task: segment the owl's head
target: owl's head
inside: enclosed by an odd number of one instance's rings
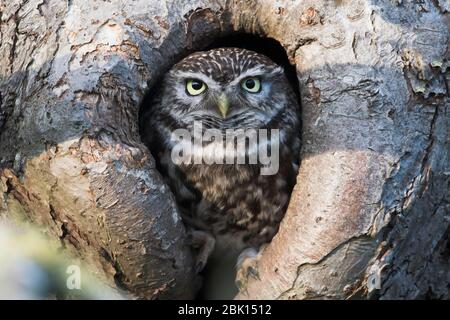
[[[186,124],[201,120],[205,126],[220,128],[247,127],[258,128],[266,125],[288,105],[296,104],[296,99],[282,68],[264,55],[248,50],[237,48],[221,48],[203,52],[197,52],[188,56],[174,66],[165,77],[160,93],[159,102],[172,117]]]

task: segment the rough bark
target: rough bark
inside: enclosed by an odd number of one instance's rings
[[[258,277],[249,279],[237,298],[276,298],[291,299],[314,298],[449,298],[450,269],[449,232],[449,173],[448,140],[449,76],[448,72],[449,6],[445,1],[237,1],[108,1],[0,0],[0,148],[1,190],[0,215],[23,218],[46,227],[50,235],[60,238],[63,247],[97,267],[99,275],[112,285],[125,289],[142,298],[191,298],[195,294],[196,278],[193,273],[191,252],[184,242],[184,229],[171,193],[162,181],[149,152],[141,142],[137,129],[139,106],[146,91],[170,65],[189,51],[200,49],[216,38],[234,32],[243,32],[276,39],[282,44],[297,70],[302,104],[302,162],[289,208],[278,233],[257,264]]]

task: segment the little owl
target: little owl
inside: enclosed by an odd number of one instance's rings
[[[208,269],[213,261],[223,261],[229,258],[240,263],[248,257],[256,257],[255,253],[275,235],[285,212],[296,177],[299,159],[300,135],[299,107],[296,96],[281,67],[262,54],[239,48],[220,48],[191,54],[172,67],[155,87],[141,118],[141,131],[144,141],[152,152],[158,167],[175,195],[190,235],[190,243],[196,251],[196,268],[199,273],[208,262]],[[278,170],[272,174],[262,174],[261,169],[267,164],[243,162],[223,163],[204,161],[200,163],[174,161],[172,152],[175,145],[172,134],[177,129],[193,130],[194,122],[201,122],[203,131],[213,129],[224,134],[229,130],[267,130],[278,129],[279,134],[278,155],[279,161]],[[201,148],[194,148],[190,153],[202,152],[203,157],[220,154],[226,146],[222,140],[201,141]],[[257,152],[264,142],[270,150],[268,140],[244,143],[245,160],[249,160],[252,153]]]

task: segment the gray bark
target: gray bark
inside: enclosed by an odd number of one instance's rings
[[[238,31],[276,39],[283,45],[297,70],[302,102],[302,162],[289,208],[278,233],[257,263],[258,278],[248,278],[237,298],[297,299],[312,298],[450,298],[449,203],[448,109],[449,105],[449,4],[445,1],[324,1],[108,1],[0,0],[0,156],[1,182],[0,215],[29,221],[47,228],[49,235],[59,238],[63,247],[97,268],[99,276],[111,285],[124,289],[141,298],[193,298],[198,281],[193,273],[191,252],[185,243],[184,228],[171,193],[156,170],[150,153],[141,142],[137,128],[139,105],[146,91],[168,67],[188,52],[202,48],[215,38]]]

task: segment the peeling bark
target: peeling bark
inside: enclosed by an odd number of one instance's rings
[[[62,247],[97,268],[99,277],[114,287],[126,290],[140,298],[193,298],[199,282],[193,271],[191,251],[185,243],[184,228],[171,193],[156,170],[150,153],[142,143],[138,131],[139,106],[146,92],[173,63],[189,52],[203,48],[219,37],[238,32],[273,38],[282,44],[297,71],[302,105],[302,162],[289,208],[279,232],[258,261],[258,278],[249,278],[237,298],[267,299],[420,298],[450,298],[449,203],[448,111],[449,107],[449,7],[447,1],[276,1],[196,1],[174,3],[161,1],[108,1],[0,0],[0,216],[26,220],[46,228],[49,235],[60,239]]]

